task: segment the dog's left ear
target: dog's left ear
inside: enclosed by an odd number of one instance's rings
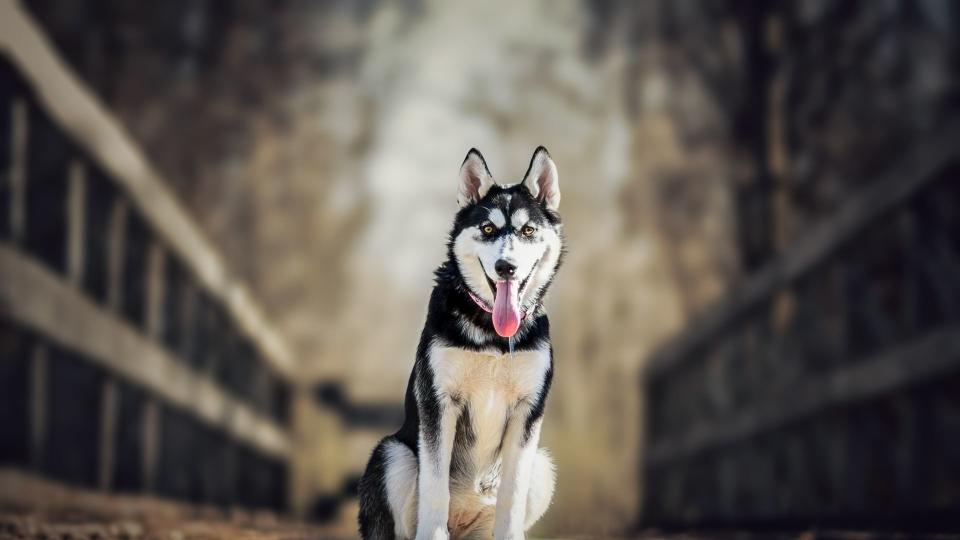
[[[472,147],[462,163],[460,174],[460,184],[458,192],[458,202],[461,208],[477,202],[487,193],[494,183],[492,176],[481,153]]]
[[[545,203],[548,209],[555,211],[558,209],[561,197],[557,169],[546,148],[540,146],[535,150],[526,174],[522,182],[534,198]]]

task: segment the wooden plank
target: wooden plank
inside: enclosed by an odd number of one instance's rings
[[[165,285],[164,276],[166,257],[166,252],[158,242],[154,242],[149,249],[148,256],[146,282],[146,296],[145,309],[146,333],[152,339],[159,342],[164,330],[163,309],[165,293]]]
[[[179,315],[176,322],[180,327],[179,335],[180,339],[178,353],[185,361],[190,362],[196,352],[198,346],[196,337],[197,333],[197,327],[196,320],[198,319],[199,311],[198,307],[199,303],[198,294],[196,288],[189,284],[180,288],[181,297]]]
[[[28,135],[28,105],[24,98],[18,97],[11,104],[11,137],[9,181],[10,191],[9,210],[11,236],[15,244],[23,241],[25,234],[26,212],[27,139]]]
[[[160,419],[161,409],[156,399],[148,397],[143,412],[141,438],[142,446],[142,486],[144,491],[149,493],[155,490],[156,477],[159,461],[160,437]]]
[[[254,411],[247,405],[231,397],[212,378],[198,375],[186,365],[170,356],[164,348],[145,337],[116,316],[106,311],[37,262],[21,254],[10,243],[0,242],[0,298],[0,313],[64,346],[85,356],[108,371],[140,386],[169,403],[189,412],[205,423],[218,428],[272,456],[287,457],[290,451],[290,441],[285,430],[269,418]]]
[[[789,399],[779,400],[775,403],[760,403],[743,412],[725,420],[706,422],[696,426],[681,435],[654,442],[646,452],[645,463],[650,468],[685,458],[708,449],[744,440],[754,435],[812,415],[827,408],[858,402],[956,370],[960,370],[960,325],[955,324],[933,332],[873,357],[838,369],[831,373],[799,382],[793,386]]]
[[[79,287],[83,279],[84,262],[85,256],[84,249],[86,197],[86,168],[80,160],[74,159],[70,165],[68,176],[68,194],[66,203],[67,225],[67,251],[66,255],[68,280],[74,287]]]
[[[33,346],[30,359],[30,381],[29,408],[30,444],[29,448],[32,466],[37,470],[42,470],[47,434],[48,372],[48,352],[44,345],[38,343]]]
[[[108,226],[107,259],[106,263],[107,273],[107,304],[112,311],[119,314],[122,309],[124,286],[124,269],[128,213],[128,204],[122,198],[116,200],[111,210]],[[138,276],[130,276],[132,280]]]
[[[121,125],[59,57],[32,18],[13,0],[0,0],[0,54],[5,54],[15,66],[36,95],[41,107],[72,141],[85,151],[130,198],[137,211],[170,249],[229,312],[246,335],[250,336],[276,371],[288,381],[293,381],[295,367],[292,355],[286,344],[272,327],[241,281],[228,271],[214,247],[204,236],[168,188],[168,184],[154,169]]]
[[[868,186],[850,197],[840,210],[814,227],[787,252],[726,295],[724,300],[695,319],[678,338],[669,343],[652,356],[645,369],[644,378],[651,378],[674,368],[696,356],[694,352],[702,345],[713,339],[734,324],[749,311],[772,297],[774,292],[787,287],[819,264],[881,216],[904,202],[926,184],[935,179],[935,174],[960,155],[956,142],[960,137],[960,124],[955,123],[916,142],[904,158]]]
[[[118,391],[117,382],[114,377],[109,376],[103,382],[101,392],[101,411],[99,441],[99,458],[98,485],[101,490],[106,491],[112,487],[115,462],[116,435],[118,416]]]

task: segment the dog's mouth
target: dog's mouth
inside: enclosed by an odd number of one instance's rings
[[[540,261],[539,259],[533,264],[530,271],[524,279],[519,281],[515,279],[494,281],[490,279],[484,268],[482,261],[478,258],[484,276],[495,300],[492,307],[484,301],[475,297],[474,301],[480,304],[482,308],[491,313],[494,328],[498,335],[509,338],[516,334],[525,315],[521,310],[520,300],[525,292],[529,282]]]

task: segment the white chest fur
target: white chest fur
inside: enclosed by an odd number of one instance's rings
[[[430,353],[430,364],[434,377],[434,385],[438,394],[468,407],[476,444],[471,453],[478,468],[482,470],[484,465],[492,462],[500,445],[507,419],[522,402],[534,403],[539,396],[550,362],[549,345],[544,344],[542,348],[502,355],[498,352],[474,352],[454,347],[434,346]]]
[[[458,401],[463,400],[483,402],[493,395],[502,398],[502,402],[512,407],[523,400],[533,400],[538,396],[550,362],[549,347],[545,345],[538,349],[505,354],[493,351],[475,352],[455,347],[435,346],[431,349],[429,358],[434,377],[435,388],[440,394]]]

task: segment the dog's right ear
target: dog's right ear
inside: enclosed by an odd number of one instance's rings
[[[484,196],[493,185],[494,181],[482,155],[477,149],[471,148],[463,161],[460,172],[460,182],[458,194],[458,202],[461,208],[477,202]]]

